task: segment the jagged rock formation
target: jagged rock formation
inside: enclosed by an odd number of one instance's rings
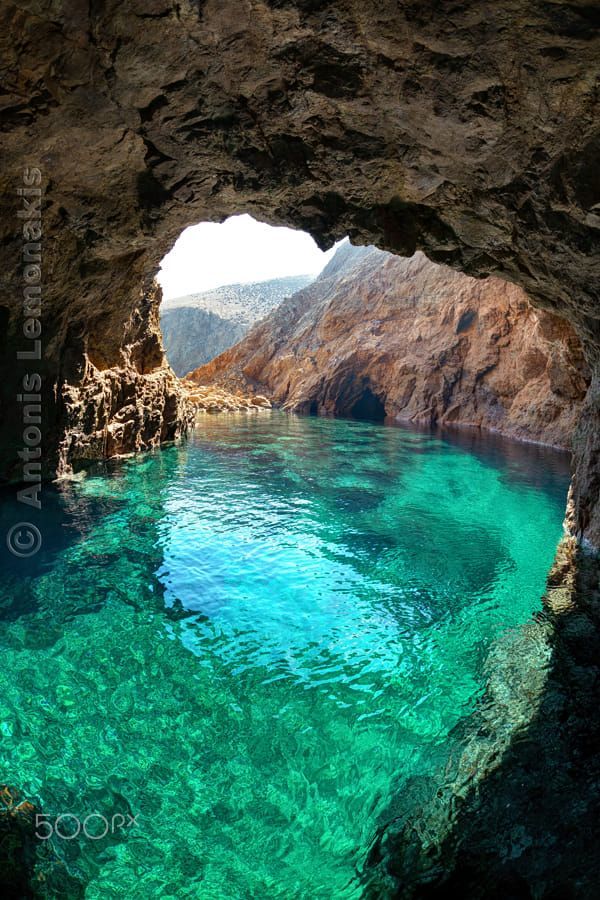
[[[430,262],[419,252],[408,260],[371,248],[356,248],[344,243],[316,282],[283,303],[236,346],[190,375],[199,384],[215,383],[266,394],[289,410],[419,422],[469,425],[569,448],[587,387],[587,373],[579,340],[567,322],[548,312],[533,310],[521,289],[496,278],[477,281]]]
[[[65,428],[57,449],[56,472],[61,475],[95,460],[153,448],[161,443],[174,441],[183,435],[193,420],[193,410],[184,391],[165,361],[158,318],[160,289],[155,282],[144,293],[126,326],[124,345],[116,360],[108,356],[105,347],[92,347],[88,334],[70,332],[62,363],[59,402]]]
[[[160,309],[160,321],[166,355],[170,365],[179,377],[209,361],[239,341],[254,324],[264,317],[285,298],[293,294],[311,281],[313,276],[290,276],[261,282],[228,285],[203,292],[164,300]]]
[[[582,337],[594,378],[576,445],[574,528],[579,536],[600,547],[599,409],[600,329],[598,325],[599,216],[597,82],[599,68],[598,9],[587,0],[424,3],[315,3],[302,0],[201,2],[154,0],[49,6],[37,0],[6,4],[2,16],[3,214],[0,218],[3,281],[1,410],[4,430],[0,468],[5,477],[19,477],[23,430],[14,399],[29,368],[15,353],[23,344],[23,222],[34,210],[16,191],[41,170],[44,307],[43,407],[46,470],[57,471],[60,446],[70,446],[70,414],[60,397],[73,386],[79,391],[86,367],[85,346],[97,370],[124,366],[129,320],[139,314],[140,288],[186,225],[245,211],[271,223],[303,227],[324,246],[344,236],[410,257],[419,247],[431,258],[477,276],[495,274],[522,285],[533,302],[570,319]]]
[[[235,412],[256,412],[262,409],[267,410],[273,408],[269,398],[256,394],[249,394],[245,396],[240,392],[232,392],[214,385],[208,386],[200,386],[191,381],[184,380],[183,384],[188,393],[189,398],[198,413]]]

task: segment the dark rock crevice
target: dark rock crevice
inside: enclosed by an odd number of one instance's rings
[[[369,385],[365,385],[361,393],[350,409],[349,414],[353,418],[371,421],[383,421],[386,416],[385,407],[380,398],[373,393]]]

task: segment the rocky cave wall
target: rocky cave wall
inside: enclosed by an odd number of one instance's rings
[[[600,336],[598,324],[599,134],[597,113],[600,13],[590,2],[447,2],[347,0],[108,0],[102,2],[27,0],[2,6],[2,275],[2,476],[18,478],[23,427],[15,398],[28,372],[43,375],[44,461],[47,475],[94,457],[174,439],[185,427],[187,406],[163,358],[156,326],[156,300],[149,285],[160,260],[186,225],[245,211],[270,222],[308,229],[324,247],[343,235],[407,256],[421,248],[430,258],[477,276],[494,274],[522,285],[534,303],[571,320],[582,339],[594,377],[576,443],[573,530],[592,545],[600,546]],[[42,200],[43,359],[33,362],[16,356],[37,331],[23,307],[23,225],[31,211],[21,190],[39,169]]]

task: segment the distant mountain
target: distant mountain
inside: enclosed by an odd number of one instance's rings
[[[284,277],[261,282],[228,285],[200,293],[164,300],[160,312],[161,326],[167,358],[175,373],[181,376],[207,362],[239,341],[253,325],[260,321],[285,299],[310,283],[314,277],[309,275]]]

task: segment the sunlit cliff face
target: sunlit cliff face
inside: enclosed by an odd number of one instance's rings
[[[325,247],[343,235],[407,256],[421,247],[429,257],[478,276],[493,273],[521,284],[534,302],[570,319],[583,339],[592,371],[598,367],[597,284],[598,214],[596,80],[599,58],[595,12],[585,5],[510,3],[441,6],[434,15],[417,0],[406,4],[277,2],[124,2],[87,8],[6,7],[1,39],[5,93],[3,151],[6,180],[2,221],[2,273],[10,282],[3,310],[2,414],[4,426],[1,466],[4,477],[21,478],[22,423],[12,410],[32,360],[16,358],[25,338],[22,301],[23,235],[19,215],[24,166],[40,170],[44,322],[41,359],[34,361],[43,381],[45,476],[112,452],[143,448],[177,436],[184,430],[188,409],[163,360],[152,279],[162,258],[186,225],[246,211],[267,222],[306,229]],[[594,545],[600,544],[600,481],[597,477],[598,382],[595,376],[576,444],[573,530]]]
[[[429,261],[420,251],[407,259],[369,247],[355,247],[343,242],[318,278],[282,303],[231,348],[195,370],[189,377],[199,386],[217,385],[244,393],[264,393],[284,409],[295,412],[413,423],[424,426],[465,426],[570,449],[589,381],[580,343],[567,321],[544,310],[532,308],[521,288],[498,278],[474,279]]]

